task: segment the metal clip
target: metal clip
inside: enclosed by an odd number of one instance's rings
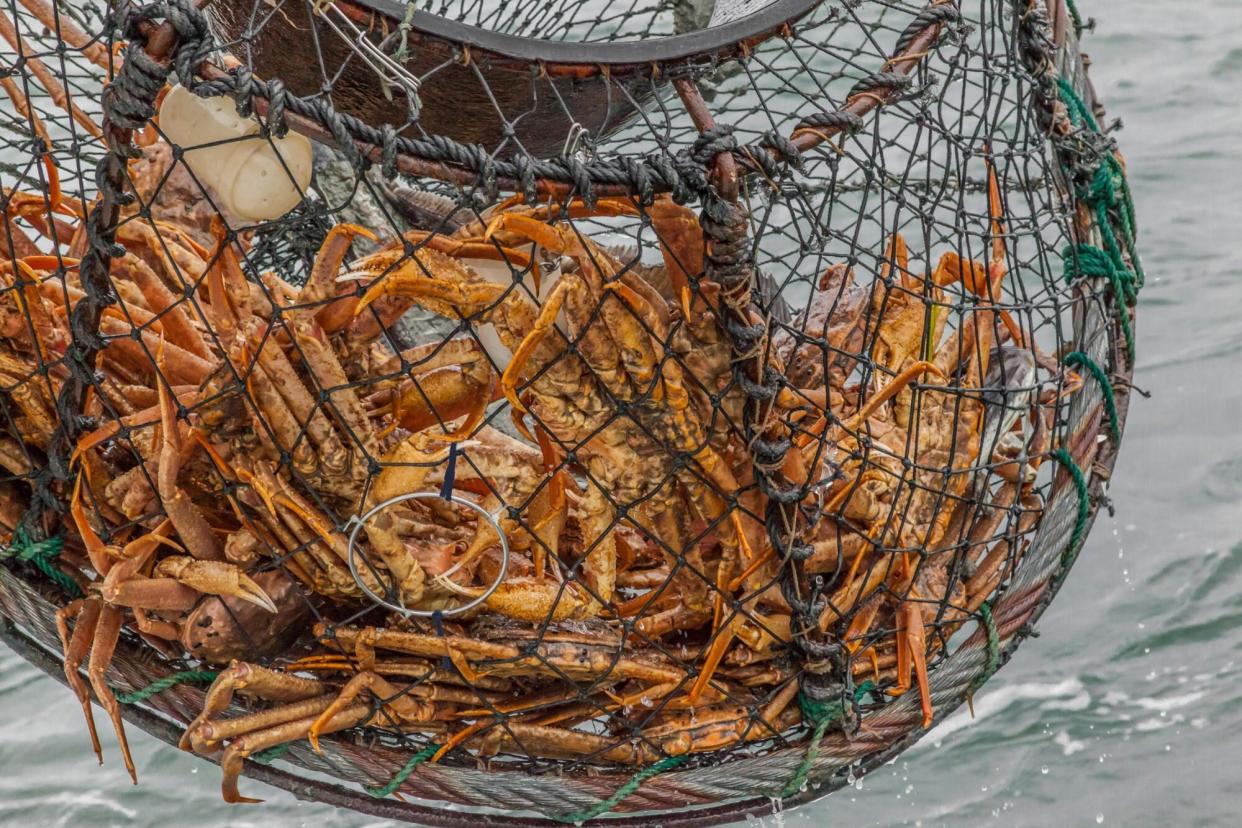
[[[438,492],[425,491],[405,494],[390,498],[373,507],[361,516],[351,516],[342,529],[348,531],[347,561],[352,577],[358,586],[376,605],[384,607],[405,616],[432,617],[437,611],[446,618],[464,613],[480,605],[496,591],[506,576],[510,558],[509,544],[497,517],[475,502],[454,494],[444,497]],[[399,602],[394,604],[372,591],[365,583],[359,572],[355,551],[357,547],[357,536],[367,522],[382,510],[402,502],[419,499],[435,499],[444,500],[470,509],[491,525],[500,541],[502,556],[498,574],[488,589],[465,604],[445,610],[420,610],[408,608]]]
[[[314,13],[369,67],[378,75],[384,87],[386,97],[391,100],[390,87],[394,86],[402,88],[406,93],[412,116],[416,118],[421,108],[421,101],[418,95],[421,79],[408,71],[373,42],[355,25],[353,21],[330,0],[317,0],[313,4]],[[404,51],[404,38],[401,46]]]
[[[589,130],[576,120],[570,127],[561,153],[562,157],[568,158],[579,151],[579,145],[584,137],[589,135]],[[585,160],[585,153],[579,156],[579,160]]]

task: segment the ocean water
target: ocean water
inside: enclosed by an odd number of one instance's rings
[[[1149,281],[1140,303],[1137,384],[1154,396],[1135,400],[1111,492],[1117,517],[1101,516],[1068,583],[1040,624],[1041,637],[1028,642],[976,698],[974,720],[963,710],[890,765],[816,804],[760,820],[765,826],[1089,826],[1226,826],[1242,824],[1242,428],[1242,389],[1238,365],[1242,345],[1242,83],[1242,4],[1234,0],[1078,0],[1085,14],[1099,18],[1099,32],[1085,36],[1095,83],[1112,116],[1120,115]],[[77,704],[67,690],[0,647],[0,824],[89,825],[363,826],[377,824],[357,814],[295,801],[290,794],[245,780],[244,792],[267,799],[262,806],[226,806],[219,801],[219,769],[129,729],[141,786],[131,787],[112,735],[101,730],[107,763],[96,767]]]

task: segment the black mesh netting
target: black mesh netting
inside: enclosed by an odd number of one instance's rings
[[[1132,337],[1128,309],[1142,280],[1124,174],[1078,59],[1074,7],[1057,0],[685,2],[393,3],[386,0],[175,0],[143,6],[11,0],[0,6],[0,174],[5,206],[0,314],[0,519],[10,536],[5,595],[26,582],[55,613],[67,676],[89,716],[92,689],[119,725],[119,703],[150,705],[186,728],[181,746],[222,761],[230,801],[245,759],[280,762],[420,797],[582,821],[615,810],[657,811],[772,795],[792,800],[894,752],[977,688],[1028,631],[1078,550],[1120,434]]]

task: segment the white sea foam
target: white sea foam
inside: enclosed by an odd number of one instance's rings
[[[937,743],[961,730],[971,727],[1016,703],[1024,701],[1041,701],[1045,709],[1082,710],[1090,706],[1090,697],[1081,681],[1075,677],[1054,683],[1032,682],[1001,686],[993,690],[986,690],[975,697],[974,702],[975,717],[971,718],[969,710],[961,708],[935,729],[934,738]]]
[[[1191,705],[1204,697],[1205,691],[1195,691],[1184,695],[1161,698],[1141,698],[1133,700],[1135,705],[1147,710],[1158,711],[1168,711]]]
[[[1067,731],[1061,730],[1056,735],[1053,740],[1055,744],[1061,747],[1063,755],[1067,757],[1086,749],[1086,743],[1080,740],[1076,740],[1070,737]]]

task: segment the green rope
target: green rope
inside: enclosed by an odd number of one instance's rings
[[[79,597],[82,593],[77,583],[68,575],[53,565],[52,560],[57,557],[63,548],[64,540],[60,535],[36,542],[31,541],[23,526],[18,526],[13,535],[11,544],[0,553],[0,558],[11,558],[30,563],[72,597]]]
[[[828,702],[819,702],[811,699],[804,694],[799,693],[798,700],[805,720],[814,723],[815,727],[802,760],[788,781],[774,796],[782,799],[801,791],[818,757],[822,740],[828,728],[842,717],[844,713],[843,703],[839,699]],[[855,690],[854,701],[858,702],[875,687],[874,682],[868,680],[861,683]]]
[[[1134,359],[1136,346],[1133,328],[1126,306],[1136,294],[1133,278],[1127,269],[1118,269],[1112,257],[1102,249],[1087,244],[1069,245],[1062,254],[1065,265],[1065,276],[1067,283],[1082,278],[1107,278],[1120,306],[1118,315],[1129,358]]]
[[[984,601],[979,608],[980,618],[987,636],[987,661],[983,670],[971,683],[967,693],[972,694],[992,676],[1000,666],[1000,639],[989,602]]]
[[[645,782],[651,778],[681,765],[688,759],[685,755],[666,757],[637,772],[609,797],[581,810],[552,816],[555,821],[572,824],[580,824],[613,810],[621,802],[632,794]]]
[[[1129,271],[1110,219],[1112,212],[1116,212],[1122,233],[1122,238],[1130,252],[1134,267],[1134,281],[1140,289],[1146,281],[1135,243],[1135,232],[1136,222],[1133,205],[1126,183],[1125,174],[1115,156],[1110,155],[1105,158],[1087,186],[1079,191],[1079,197],[1095,210],[1096,223],[1100,230],[1105,248],[1120,270]]]
[[[1069,111],[1069,116],[1074,126],[1079,128],[1086,127],[1097,133],[1101,131],[1093,114],[1074,88],[1070,81],[1064,78],[1058,78],[1057,82],[1061,96]]]
[[[1132,301],[1137,295],[1137,287],[1133,275],[1123,268],[1118,268],[1117,263],[1107,251],[1089,244],[1068,245],[1062,252],[1065,263],[1065,278],[1067,282],[1072,282],[1080,278],[1092,277],[1097,278],[1107,278],[1112,282],[1119,299],[1124,302]]]
[[[1110,429],[1114,442],[1118,442],[1121,437],[1121,429],[1112,382],[1101,366],[1083,352],[1075,351],[1065,356],[1062,361],[1068,366],[1085,368],[1095,379],[1101,388],[1104,406],[1110,422]]]
[[[1105,248],[1120,270],[1128,271],[1110,221],[1110,211],[1116,211],[1124,240],[1134,267],[1134,279],[1139,289],[1145,284],[1145,275],[1136,246],[1136,215],[1132,195],[1124,169],[1115,154],[1110,153],[1104,156],[1090,183],[1079,193],[1079,197],[1095,210],[1097,223],[1105,243]],[[1057,82],[1061,99],[1065,104],[1072,124],[1079,129],[1085,128],[1097,134],[1103,131],[1090,110],[1069,81],[1061,77]]]
[[[1066,6],[1071,17],[1075,30],[1075,36],[1080,38],[1086,27],[1074,0],[1066,0]]]
[[[1075,526],[1068,545],[1062,556],[1062,565],[1067,566],[1073,560],[1084,537],[1090,516],[1090,495],[1085,475],[1069,453],[1065,448],[1060,448],[1051,453],[1051,457],[1055,459],[1069,472],[1077,490],[1078,498],[1078,512]]]
[[[393,56],[395,61],[401,64],[405,63],[409,57],[408,50],[409,33],[412,27],[414,15],[417,9],[417,3],[408,1],[402,20],[398,26],[397,32],[399,40],[398,46]]]
[[[144,687],[134,691],[118,693],[114,690],[117,701],[123,704],[135,704],[146,700],[151,697],[180,684],[191,683],[209,683],[215,680],[218,674],[216,670],[187,670],[174,673],[152,682]]]
[[[383,786],[365,786],[365,790],[374,797],[379,798],[387,797],[395,791],[410,777],[417,767],[435,755],[440,749],[439,745],[432,743],[422,750],[413,755],[401,769]]]
[[[260,764],[267,765],[278,759],[286,753],[291,746],[293,742],[285,742],[249,756],[250,760]]]

